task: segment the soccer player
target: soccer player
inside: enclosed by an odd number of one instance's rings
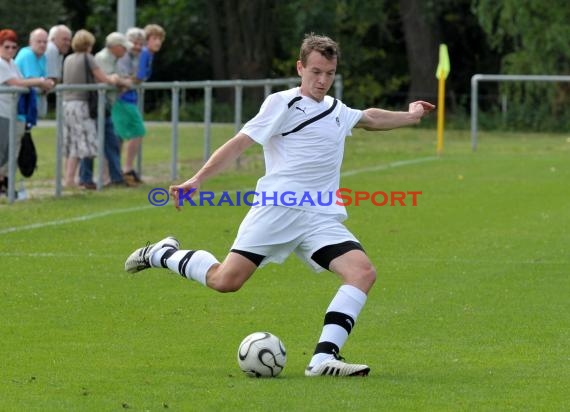
[[[370,108],[362,111],[353,109],[327,94],[334,81],[340,50],[332,38],[311,34],[305,36],[296,66],[301,80],[301,86],[272,94],[266,98],[258,114],[252,119],[231,139],[218,149],[200,170],[184,183],[169,188],[179,210],[179,195],[200,187],[202,183],[231,165],[245,149],[256,143],[263,145],[267,173],[258,180],[257,193],[310,192],[315,198],[301,206],[288,207],[269,204],[252,207],[242,222],[230,252],[222,263],[206,250],[181,250],[175,237],[168,237],[154,244],[135,250],[125,261],[125,270],[134,273],[151,267],[165,268],[220,292],[233,292],[238,290],[258,268],[270,262],[281,263],[293,252],[316,271],[328,270],[340,276],[342,284],[326,310],[322,331],[313,355],[305,372],[305,376],[366,376],[371,369],[366,365],[346,363],[339,353],[353,328],[376,278],[375,269],[358,240],[342,223],[347,216],[344,206],[336,204],[322,205],[317,196],[323,192],[335,192],[339,187],[341,165],[346,137],[351,135],[351,129],[384,130],[416,124],[436,106],[422,100],[411,103],[407,112]]]

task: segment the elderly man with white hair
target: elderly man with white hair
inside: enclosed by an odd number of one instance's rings
[[[29,46],[22,48],[18,53],[15,59],[15,62],[19,69],[23,78],[43,78],[47,77],[46,64],[46,59],[45,55],[48,41],[48,32],[41,28],[36,28],[30,33],[29,40]],[[39,89],[37,89],[37,101],[38,115],[45,116],[47,109],[47,102],[46,95]]]
[[[70,51],[72,32],[66,25],[57,25],[50,28],[46,53],[46,68],[47,76],[57,82],[61,82],[62,78],[63,61],[65,56]]]

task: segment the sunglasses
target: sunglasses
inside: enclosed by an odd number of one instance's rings
[[[19,47],[15,45],[3,45],[3,48],[7,50],[11,50],[9,49],[15,50]]]

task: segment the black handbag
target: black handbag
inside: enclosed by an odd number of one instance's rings
[[[22,175],[27,178],[32,176],[34,172],[37,167],[37,155],[36,148],[31,135],[31,131],[27,128],[21,138],[20,147],[17,160],[18,167]]]
[[[93,119],[97,119],[98,115],[98,93],[95,89],[94,91],[88,91],[88,100],[89,116]],[[89,68],[87,56],[85,53],[84,57],[84,61],[86,77],[86,82],[89,84],[94,84],[95,80],[91,71]]]

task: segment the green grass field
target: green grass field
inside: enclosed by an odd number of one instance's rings
[[[218,294],[168,272],[154,269],[132,276],[123,271],[124,258],[135,248],[170,234],[176,235],[184,247],[208,249],[221,258],[225,255],[247,210],[243,207],[186,207],[177,213],[172,206],[152,207],[146,198],[150,189],[169,185],[169,128],[151,127],[144,146],[144,176],[148,183],[140,188],[68,193],[53,199],[53,129],[39,127],[34,134],[41,158],[37,174],[26,184],[33,198],[10,205],[0,203],[0,411],[162,411],[262,411],[409,411],[560,411],[570,409],[568,386],[570,379],[570,196],[570,140],[564,135],[482,133],[478,153],[471,153],[468,132],[447,130],[445,154],[435,159],[435,130],[407,129],[382,133],[356,132],[347,144],[342,185],[360,191],[422,191],[417,206],[376,207],[369,203],[350,207],[347,225],[359,238],[378,269],[378,281],[342,354],[350,361],[368,363],[373,370],[368,378],[304,378],[303,373],[320,332],[324,311],[340,283],[329,273],[314,274],[293,256],[285,264],[263,267],[237,294]],[[269,330],[282,338],[289,354],[285,371],[276,379],[249,379],[240,372],[236,360],[237,347],[244,336],[258,330]],[[252,188],[264,165],[257,147],[243,158],[240,167],[207,183],[203,189],[215,191]],[[180,181],[188,177],[202,160],[202,129],[198,127],[181,128]],[[214,128],[215,147],[233,133],[230,127]]]

